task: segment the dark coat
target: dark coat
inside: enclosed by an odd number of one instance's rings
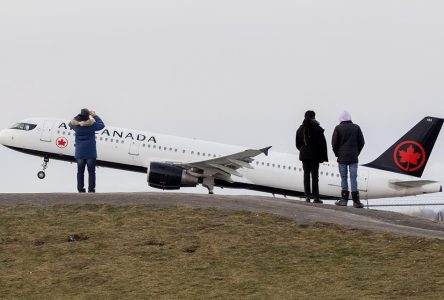
[[[335,128],[332,138],[332,142],[333,150],[337,158],[338,163],[349,164],[358,163],[358,157],[365,144],[364,138],[361,130],[359,126],[355,124],[350,121],[346,121],[339,123]]]
[[[308,133],[308,140],[304,142],[303,125],[301,125],[297,131],[296,136],[296,147],[300,152],[299,159],[302,161],[309,161],[322,163],[328,161],[327,146],[326,140],[324,134],[324,129],[320,127],[319,123],[313,119],[309,124]]]
[[[90,122],[93,124],[88,124],[84,126],[80,126],[80,119],[78,115],[74,120],[70,122],[69,127],[75,131],[75,159],[97,159],[96,140],[95,132],[103,129],[105,126],[102,120],[97,116],[94,117],[95,122]]]

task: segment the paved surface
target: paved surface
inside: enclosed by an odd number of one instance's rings
[[[151,205],[157,207],[189,206],[197,208],[202,207],[212,207],[232,211],[267,212],[291,219],[301,224],[308,224],[318,222],[332,223],[351,228],[358,228],[392,233],[400,235],[408,235],[444,239],[444,224],[392,212],[363,209],[355,209],[351,207],[338,207],[331,205],[308,204],[304,202],[279,198],[255,196],[229,196],[174,193],[101,193],[93,194],[55,193],[53,194],[0,194],[0,206],[29,205],[45,206],[52,205],[104,204],[116,206],[135,205]]]

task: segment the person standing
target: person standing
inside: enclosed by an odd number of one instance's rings
[[[88,193],[95,193],[96,181],[96,175],[95,171],[96,167],[97,152],[96,145],[96,139],[95,132],[101,130],[105,127],[104,123],[96,113],[85,108],[70,122],[69,127],[75,131],[75,158],[77,162],[78,169],[77,178],[77,188],[79,193],[85,193],[86,191],[84,187],[84,176],[85,168],[87,165],[89,178],[88,179]]]
[[[363,208],[363,205],[360,201],[357,179],[358,167],[358,157],[364,147],[365,141],[361,130],[358,125],[353,123],[350,113],[344,110],[339,117],[340,124],[335,127],[332,138],[332,143],[333,151],[336,155],[339,167],[339,171],[341,178],[341,200],[335,202],[336,205],[341,206],[347,206],[350,193],[348,183],[348,170],[350,174],[350,181],[352,194],[353,206],[356,208]]]
[[[324,203],[320,200],[319,193],[319,164],[328,161],[327,146],[326,140],[324,134],[324,130],[316,120],[314,111],[309,110],[305,112],[304,121],[297,131],[296,136],[296,148],[300,151],[299,158],[303,162],[304,180],[304,191],[306,199],[306,202],[310,202],[310,197],[313,196],[313,203]],[[311,185],[310,182],[310,176],[311,178]]]

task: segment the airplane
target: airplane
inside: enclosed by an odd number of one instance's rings
[[[246,189],[287,196],[304,197],[302,164],[296,155],[269,151],[271,147],[259,149],[250,149],[243,147],[122,128],[109,126],[96,133],[98,157],[97,162],[98,166],[143,173],[147,174],[148,186],[165,190],[176,190],[186,187],[195,187],[201,183],[212,194],[215,186],[225,188]],[[375,160],[359,167],[358,172],[359,192],[362,199],[391,198],[441,192],[443,187],[436,181],[420,179],[422,175],[442,126],[444,119],[432,117],[425,117],[409,131]],[[50,159],[74,162],[75,132],[69,128],[67,120],[55,118],[29,118],[15,124],[11,127],[0,131],[0,144],[17,151],[43,158],[42,170],[38,172],[38,178],[43,179]],[[340,199],[341,191],[340,177],[337,163],[327,162],[320,165],[319,174],[320,198],[328,200]]]

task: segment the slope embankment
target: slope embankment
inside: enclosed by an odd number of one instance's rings
[[[106,193],[88,194],[66,193],[52,193],[50,194],[0,194],[0,205],[4,206],[27,205],[45,206],[54,205],[104,204],[114,206],[139,205],[148,205],[159,207],[187,206],[195,208],[207,208],[211,207],[223,210],[236,211],[265,212],[291,219],[300,224],[311,224],[319,222],[335,224],[349,228],[363,229],[396,234],[444,239],[444,224],[424,219],[391,212],[366,209],[355,209],[351,207],[338,207],[331,205],[316,205],[298,201],[279,198],[256,196],[231,196],[173,193]]]

